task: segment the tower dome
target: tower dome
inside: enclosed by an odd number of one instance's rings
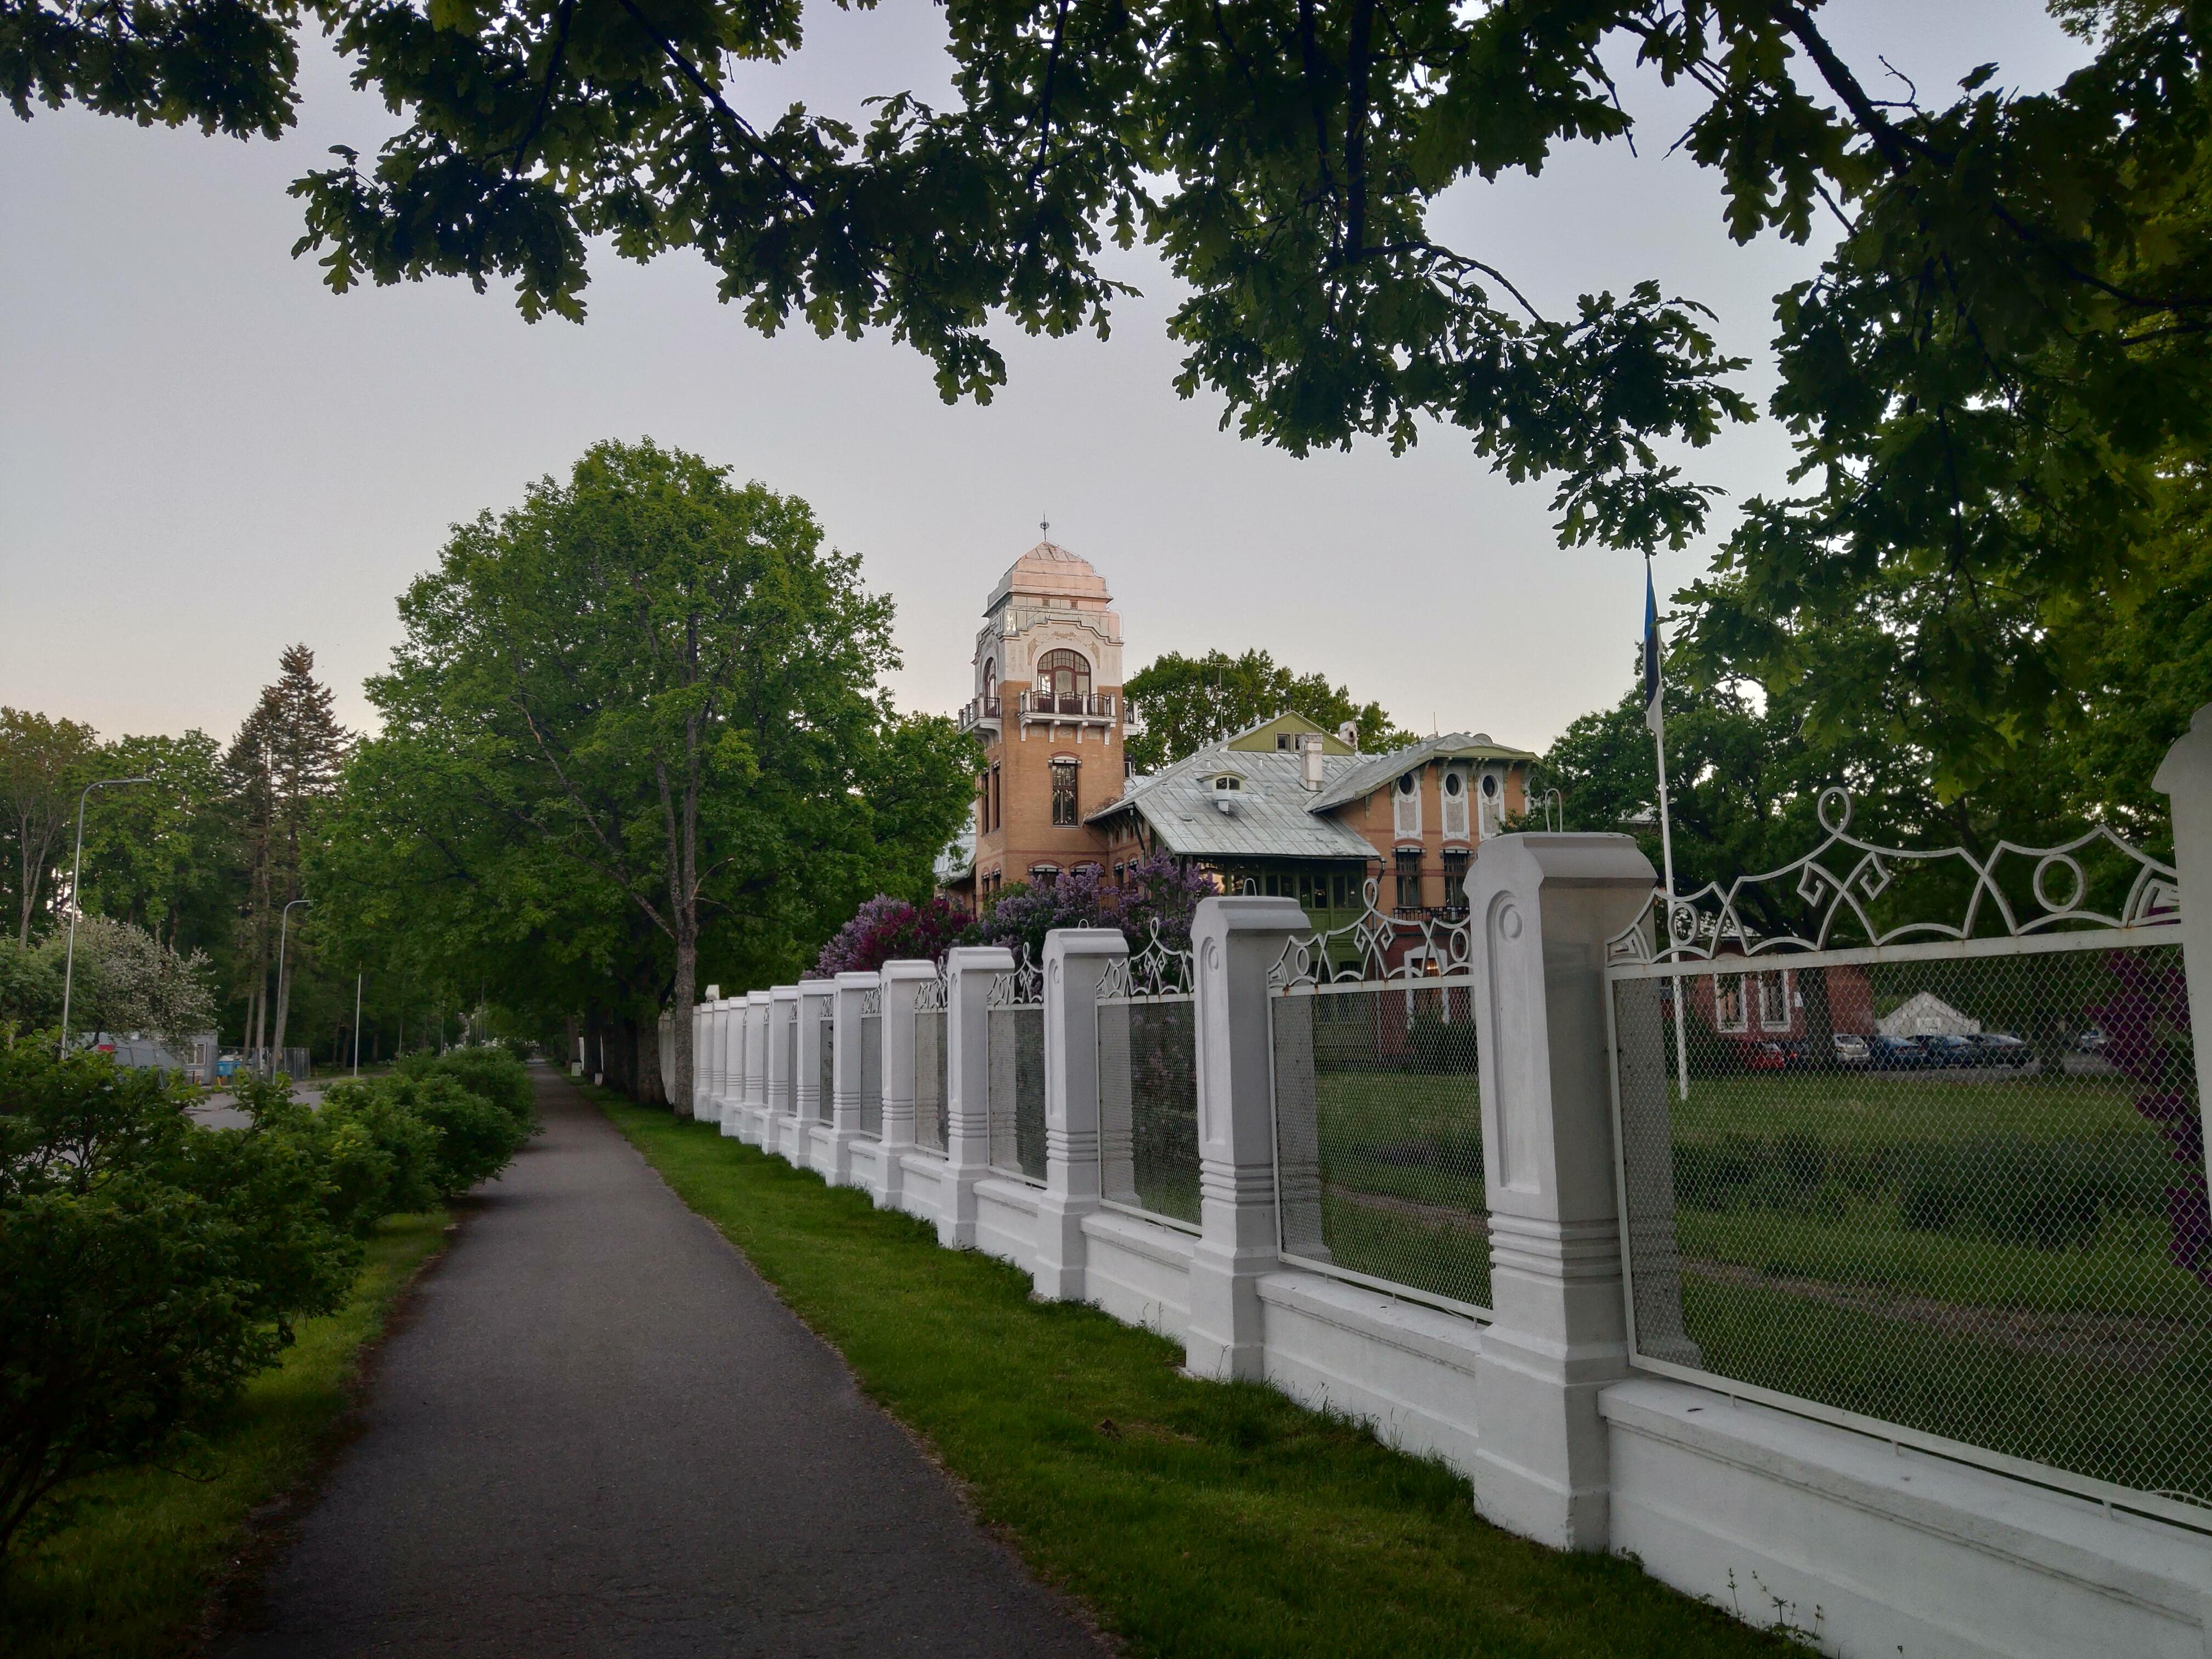
[[[1077,602],[1077,608],[1101,608],[1113,602],[1106,584],[1092,566],[1081,556],[1047,540],[1039,542],[1010,565],[993,591],[985,612],[987,616],[1012,597],[1034,599],[1054,599]]]

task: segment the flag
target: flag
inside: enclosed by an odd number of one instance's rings
[[[1662,708],[1661,646],[1656,599],[1650,564],[1647,559],[1647,587],[1643,650],[1644,694],[1645,707],[1645,725],[1656,734],[1661,732],[1664,720]]]

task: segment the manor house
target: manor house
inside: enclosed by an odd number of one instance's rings
[[[962,855],[942,868],[944,890],[970,908],[988,903],[1008,882],[1044,883],[1086,865],[1117,878],[1129,863],[1163,851],[1214,871],[1226,889],[1297,897],[1324,927],[1351,921],[1364,908],[1364,885],[1376,882],[1377,908],[1405,913],[1459,908],[1475,844],[1524,811],[1530,752],[1495,743],[1486,733],[1437,735],[1383,754],[1360,754],[1349,726],[1333,733],[1294,714],[1282,714],[1147,775],[1130,775],[1124,759],[1123,638],[1107,584],[1087,561],[1046,540],[1017,558],[992,591],[974,650],[974,696],[958,718],[980,742],[976,803]]]

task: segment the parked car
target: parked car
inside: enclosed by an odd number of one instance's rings
[[[1876,1069],[1923,1069],[1931,1063],[1928,1051],[1911,1037],[1877,1036],[1869,1040],[1869,1063]]]
[[[2033,1046],[2016,1035],[2002,1032],[1984,1032],[1968,1038],[1978,1052],[1980,1064],[2020,1066],[2027,1066],[2035,1057]]]
[[[2100,1026],[2091,1025],[2081,1032],[2075,1038],[2074,1046],[2081,1052],[2100,1055],[2106,1047],[2107,1037]]]
[[[1923,1034],[1915,1040],[1923,1047],[1930,1066],[1945,1067],[1973,1066],[1982,1063],[1980,1053],[1976,1045],[1965,1036],[1948,1034]]]
[[[1872,1052],[1869,1039],[1862,1035],[1843,1032],[1832,1032],[1830,1038],[1832,1060],[1837,1065],[1849,1066],[1863,1066],[1870,1062]]]
[[[1740,1056],[1746,1069],[1757,1072],[1785,1070],[1790,1066],[1790,1056],[1782,1043],[1771,1040],[1747,1040],[1740,1046]]]

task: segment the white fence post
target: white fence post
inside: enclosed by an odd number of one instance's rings
[[[947,957],[947,1169],[938,1220],[939,1242],[951,1248],[973,1248],[975,1243],[975,1184],[989,1174],[990,1137],[988,1084],[988,999],[997,975],[1012,971],[1014,961],[1011,951],[998,946],[968,946],[951,949]]]
[[[798,1011],[799,988],[795,985],[778,985],[770,990],[767,1109],[763,1126],[763,1148],[792,1162],[798,1162],[793,1153],[793,1128],[796,1121],[793,1093],[796,1082],[794,1029]]]
[[[756,1146],[765,1145],[764,1120],[766,1116],[769,1017],[772,1001],[769,991],[759,988],[747,994],[743,1013],[745,1029],[744,1067],[742,1078],[738,1133],[740,1139]]]
[[[817,1157],[825,1152],[832,1080],[823,1063],[823,1030],[832,1022],[835,986],[828,980],[804,980],[799,983],[795,1065],[794,1108],[799,1127],[795,1141],[793,1163],[802,1168],[818,1168]]]
[[[1604,972],[1607,944],[1634,922],[1654,890],[1654,870],[1629,836],[1527,834],[1485,840],[1468,883],[1495,1322],[1485,1331],[1476,1370],[1477,1509],[1498,1525],[1559,1548],[1604,1550],[1610,1539],[1607,1439],[1596,1403],[1601,1389],[1627,1374],[1625,1294],[1620,1250]]]
[[[937,976],[934,964],[924,959],[898,959],[886,962],[882,968],[883,1173],[875,1200],[880,1208],[899,1209],[904,1188],[904,1157],[915,1147],[915,1003],[919,986]]]
[[[2153,787],[2169,796],[2178,882],[2182,893],[2180,930],[2209,1177],[2212,1176],[2212,703],[2197,709],[2189,731],[2173,743],[2154,776]]]
[[[831,1076],[824,1080],[830,1091],[830,1129],[823,1170],[826,1181],[834,1187],[851,1184],[851,1145],[860,1134],[863,1097],[862,1026],[865,1000],[881,986],[878,974],[871,972],[840,972],[834,978]]]
[[[721,1058],[724,1004],[719,995],[719,987],[708,987],[710,994],[702,1005],[702,1015],[695,1043],[695,1115],[702,1121],[719,1123],[720,1096],[722,1082]]]
[[[1310,920],[1294,900],[1279,897],[1214,897],[1201,900],[1193,923],[1197,1102],[1200,1158],[1201,1232],[1190,1265],[1187,1365],[1195,1376],[1258,1379],[1265,1374],[1262,1312],[1256,1282],[1278,1266],[1268,976],[1291,939],[1311,933]]]
[[[1102,975],[1112,961],[1127,957],[1127,942],[1119,928],[1054,929],[1047,933],[1043,966],[1043,1036],[1047,1169],[1045,1190],[1040,1201],[1034,1284],[1037,1295],[1050,1300],[1085,1300],[1085,1253],[1082,1219],[1097,1208],[1101,1193],[1097,1004]]]
[[[721,1020],[721,1039],[719,1046],[721,1063],[716,1106],[722,1134],[732,1137],[738,1135],[742,1098],[748,1001],[739,995],[724,1000]]]

